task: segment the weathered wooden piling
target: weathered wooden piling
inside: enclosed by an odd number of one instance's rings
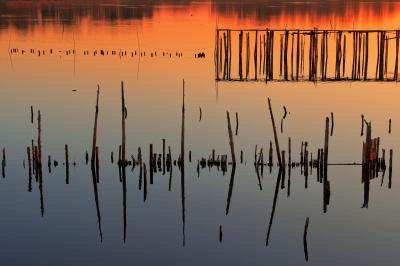
[[[238,113],[237,112],[235,113],[236,117],[236,126],[235,135],[237,136],[238,135],[239,125]]]
[[[281,153],[279,147],[279,143],[277,134],[276,129],[275,122],[272,109],[270,98],[268,98],[268,102],[270,114],[270,116],[273,128],[275,142],[275,146],[278,160],[280,168],[281,167],[283,167],[281,157]]]
[[[234,145],[233,136],[232,132],[230,118],[229,113],[230,112],[226,111],[227,117],[228,131],[229,139],[229,143],[231,151],[232,163],[235,164],[236,164],[235,150]]]
[[[361,114],[361,136],[363,136],[364,132],[364,120],[365,122],[364,116],[365,115]]]
[[[290,172],[291,164],[291,139],[289,136],[288,141],[288,166]]]
[[[389,81],[398,80],[398,56],[390,56],[389,51],[391,40],[396,40],[396,48],[390,51],[398,54],[399,30],[347,30],[321,29],[315,28],[311,30],[289,29],[278,29],[272,30],[268,28],[264,30],[253,29],[245,30],[217,29],[217,36],[221,31],[225,37],[216,39],[216,45],[220,58],[223,50],[225,55],[224,74],[221,80],[217,71],[216,80],[242,81],[248,79],[248,64],[250,44],[249,34],[254,32],[255,36],[251,40],[254,44],[254,73],[254,80],[261,80],[261,73],[265,75],[265,82],[273,79],[273,58],[274,32],[279,32],[279,54],[279,79],[286,80],[298,80],[304,76],[305,36],[309,39],[308,50],[308,80],[315,82],[319,80],[325,81],[340,80],[372,80],[373,78],[368,76],[369,56],[369,42],[371,33],[377,33],[377,59],[375,80],[382,80]],[[238,70],[238,77],[231,77],[232,58],[231,53],[233,32],[238,39],[238,59],[234,62],[239,65]],[[352,50],[350,54],[352,58],[350,75],[346,75],[346,55],[347,37],[352,37]],[[332,51],[337,51],[332,76],[329,76],[328,60]],[[393,79],[388,77],[388,67],[392,63],[388,61],[393,61],[394,69]],[[329,49],[328,45],[334,33],[336,40],[335,49]],[[246,49],[246,76],[243,70],[243,49]],[[221,67],[220,61],[215,59],[216,69]],[[246,48],[244,48],[243,39],[246,35]]]
[[[239,76],[241,81],[243,79],[242,66],[242,52],[243,36],[243,31],[240,31],[239,36]]]
[[[326,117],[325,130],[324,147],[324,159],[323,157],[324,163],[324,178],[326,178],[327,168],[328,164],[328,160],[329,138],[329,119],[330,118]]]
[[[31,124],[35,123],[34,122],[34,118],[33,107],[31,104],[30,108],[31,116],[30,115],[31,120]]]
[[[121,112],[122,118],[121,116],[122,124],[122,133],[121,152],[121,162],[122,166],[126,166],[126,139],[125,122],[127,115],[127,109],[125,103],[124,87],[124,83],[125,82],[121,81]]]
[[[97,86],[97,93],[95,111],[95,115],[93,131],[92,145],[91,164],[92,171],[97,175],[95,169],[95,161],[97,142],[97,135],[98,121],[99,103],[99,98],[100,88],[98,84]]]
[[[393,120],[389,119],[389,128],[388,133],[391,134],[391,133],[392,129],[391,131],[392,127],[392,121]]]
[[[254,57],[254,79],[257,80],[257,61],[258,55],[257,57],[258,50],[257,52],[258,42],[258,32],[256,29],[255,34],[255,40]]]

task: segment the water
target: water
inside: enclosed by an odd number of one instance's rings
[[[308,233],[309,265],[396,265],[399,258],[396,251],[400,243],[397,204],[399,197],[397,152],[400,146],[395,136],[399,129],[398,90],[396,82],[302,82],[298,83],[274,82],[215,82],[214,53],[216,28],[301,28],[396,29],[400,2],[342,1],[319,2],[259,1],[248,3],[229,1],[161,1],[156,3],[121,1],[88,2],[75,1],[47,2],[1,1],[0,6],[0,67],[1,77],[0,120],[0,146],[7,149],[6,177],[0,180],[1,240],[1,265],[23,265],[27,264],[54,265],[88,264],[193,265],[299,265],[306,264],[303,247],[303,231],[306,218],[310,218]],[[390,148],[394,150],[392,188],[388,189],[388,170],[381,187],[381,176],[370,181],[369,206],[363,209],[364,186],[361,182],[362,166],[328,166],[331,195],[327,211],[323,213],[323,185],[317,182],[316,170],[309,176],[307,189],[299,168],[292,169],[288,196],[288,176],[279,192],[268,246],[265,245],[278,174],[278,168],[265,168],[260,187],[254,167],[254,146],[263,147],[265,158],[273,135],[267,102],[270,96],[276,121],[279,126],[285,105],[290,113],[285,120],[283,135],[278,130],[281,149],[287,151],[288,136],[292,138],[292,160],[299,161],[301,141],[307,141],[314,158],[324,143],[325,117],[334,112],[335,129],[329,145],[329,163],[361,162],[362,144],[366,136],[360,137],[361,113],[372,123],[372,137],[381,137],[381,147],[385,149],[387,166]],[[144,161],[148,164],[150,143],[158,154],[162,151],[162,138],[171,147],[173,159],[177,159],[180,152],[182,78],[186,84],[186,155],[192,150],[192,163],[186,161],[184,183],[185,221],[183,225],[181,172],[174,166],[170,191],[168,174],[154,173],[154,185],[148,184],[147,200],[143,203],[143,190],[138,190],[139,170],[127,168],[126,239],[124,244],[123,186],[119,181],[117,165],[110,162],[110,151],[116,158],[121,140],[121,108],[120,82],[124,80],[127,111],[127,157],[136,156],[138,147],[142,148]],[[32,138],[36,140],[36,126],[30,123],[30,105],[42,112],[44,216],[41,216],[39,186],[34,180],[32,192],[28,192],[28,172],[22,165]],[[230,110],[232,123],[235,129],[235,111],[239,116],[239,133],[234,137],[237,159],[242,149],[245,163],[237,165],[233,182],[228,216],[226,210],[231,180],[231,165],[225,175],[214,167],[202,169],[197,177],[197,160],[208,157],[214,148],[217,154],[230,154],[225,110]],[[98,190],[103,242],[100,238],[90,166],[85,165],[85,152],[91,150],[97,83],[100,87],[98,143],[100,154],[100,180]],[[70,162],[70,183],[65,185],[64,144],[69,144]],[[47,173],[47,155],[59,162],[59,166]],[[223,242],[219,242],[219,225],[223,227]],[[392,118],[392,134],[388,134],[388,120]],[[195,52],[207,55],[204,59],[194,58]],[[130,54],[140,51],[147,54],[141,57]],[[109,56],[100,56],[100,50],[109,51]],[[9,48],[19,49],[17,53],[9,54]],[[199,123],[199,106],[202,110],[202,119]],[[127,51],[127,56],[119,56],[120,51]],[[76,54],[66,52],[76,49]]]

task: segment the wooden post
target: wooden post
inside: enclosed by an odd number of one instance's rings
[[[236,130],[235,135],[237,136],[238,135],[239,123],[238,117],[238,113],[236,111]]]
[[[243,79],[242,68],[242,51],[243,35],[243,31],[240,31],[239,36],[239,76],[241,81]]]
[[[268,98],[268,102],[269,106],[270,116],[273,128],[275,142],[275,146],[277,154],[279,165],[281,168],[283,167],[281,157],[281,153],[279,147],[279,143],[277,134],[276,129],[273,113],[271,103],[270,98]]]
[[[361,136],[363,136],[364,132],[364,122],[365,118],[364,120],[364,116],[365,115],[361,114]]]
[[[254,67],[255,73],[254,71],[255,76],[254,79],[257,80],[257,57],[258,59],[257,55],[258,39],[258,32],[256,29],[255,34],[255,41],[254,56],[254,65],[255,69]]]
[[[289,155],[288,160],[288,166],[290,170],[291,166],[291,139],[289,136],[288,141],[288,157]]]
[[[92,148],[91,165],[92,169],[95,170],[95,151],[97,143],[97,136],[98,118],[98,114],[99,106],[98,108],[99,98],[99,90],[100,88],[98,84],[97,86],[97,94],[95,110],[95,118],[93,132]]]
[[[124,83],[125,82],[121,81],[121,105],[122,123],[122,142],[121,147],[122,145],[121,152],[121,162],[122,166],[126,166],[126,144],[125,125],[125,120],[127,115],[126,112],[125,100],[124,93]]]
[[[31,104],[30,108],[31,114],[31,124],[35,123],[34,122],[34,118],[33,107]]]
[[[398,30],[396,30],[396,42],[395,59],[395,63],[394,76],[394,80],[397,81],[398,79],[398,69],[399,49],[399,45],[400,31]]]
[[[328,161],[328,157],[329,139],[329,119],[330,118],[326,117],[325,129],[325,133],[324,150],[324,178],[328,177],[327,176],[326,174],[327,172]]]
[[[233,136],[231,126],[229,113],[230,112],[226,111],[227,115],[228,130],[229,140],[230,148],[231,150],[232,162],[235,166],[236,163],[236,160],[234,146]]]

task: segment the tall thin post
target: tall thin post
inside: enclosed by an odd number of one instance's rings
[[[277,134],[276,127],[273,114],[270,98],[268,98],[268,102],[269,106],[270,116],[273,128],[275,143],[275,144],[277,155],[278,160],[279,164],[280,167],[283,168],[281,157],[281,153],[280,151],[278,138]]]

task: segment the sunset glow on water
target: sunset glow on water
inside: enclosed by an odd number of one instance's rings
[[[398,79],[395,74],[400,11],[400,1],[279,1],[275,0],[155,1],[40,1],[0,0],[0,150],[4,149],[0,182],[0,213],[1,265],[268,265],[397,265],[400,240],[398,202],[400,198],[398,153],[400,146],[397,136],[400,126]],[[42,176],[29,178],[29,161],[26,150],[39,145],[38,110],[41,114]],[[266,47],[263,37],[273,31],[273,80],[266,79]],[[97,86],[99,87],[97,138],[99,169],[93,170],[91,166]],[[315,80],[310,79],[310,32],[318,32]],[[279,171],[276,142],[267,99],[271,100],[280,152],[284,151],[285,171]],[[329,136],[326,176],[321,175],[323,169],[317,161],[320,148],[325,150],[326,131]],[[368,121],[371,126],[371,158],[377,155],[380,162],[363,159],[363,142],[370,142],[367,133]],[[327,79],[322,79],[322,33],[328,31],[326,54]],[[288,78],[284,77],[282,64],[285,30],[288,30]],[[126,158],[118,164],[119,148],[123,143],[121,119],[125,122]],[[233,162],[227,119],[229,110],[236,165]],[[172,172],[163,165],[163,138],[166,159],[171,149]],[[295,77],[297,60],[305,65],[298,82]],[[226,30],[231,30],[231,46],[224,45]],[[124,85],[125,109],[121,107],[121,81]],[[185,86],[184,124],[182,120],[183,79]],[[359,53],[355,56],[354,31],[359,32],[357,45]],[[241,60],[239,41],[240,29],[244,35]],[[340,78],[334,77],[339,54]],[[155,164],[150,158],[150,144],[156,157]],[[360,78],[352,79],[353,69],[360,72]],[[337,40],[339,31],[344,32],[339,47]],[[231,78],[224,78],[223,73],[231,69]],[[270,144],[273,164],[269,167]],[[306,237],[304,233],[307,217],[309,221]],[[379,37],[382,31],[386,34],[380,44]],[[308,164],[301,157],[306,151]],[[385,168],[381,165],[385,149]],[[380,137],[378,150],[374,139]],[[364,48],[368,31],[368,49]],[[225,61],[226,46],[230,57]],[[249,61],[247,79],[245,62]],[[342,56],[346,35],[346,52]],[[139,162],[138,147],[143,155]],[[289,167],[289,138],[291,163]],[[184,149],[183,165],[180,156]]]

